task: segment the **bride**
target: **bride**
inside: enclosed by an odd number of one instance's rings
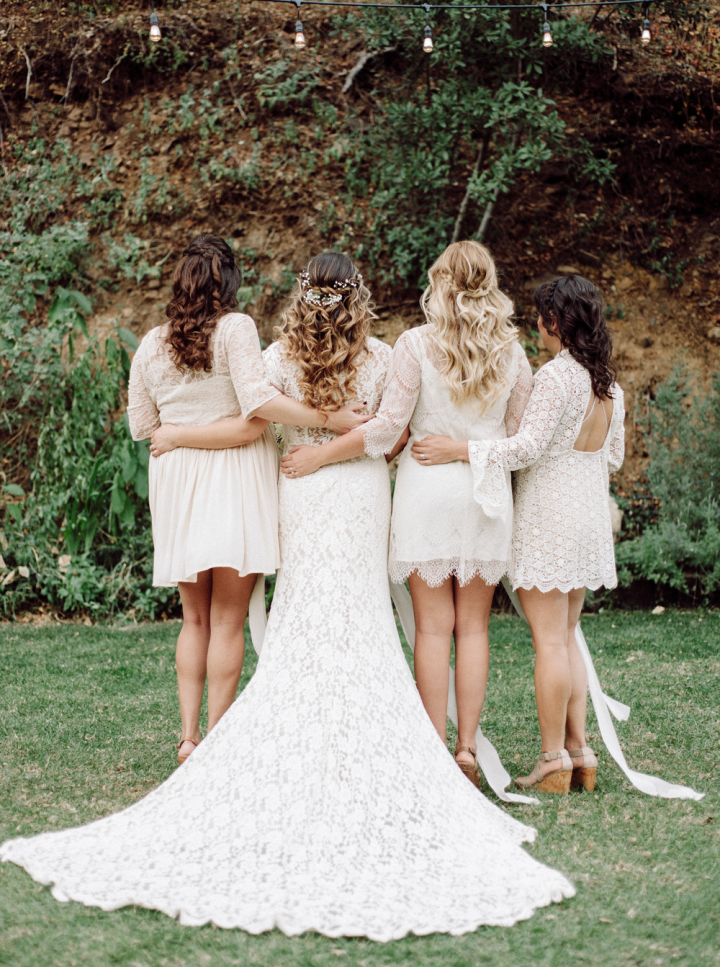
[[[390,510],[390,481],[385,459],[361,456],[299,479],[282,478],[279,488],[281,570],[257,670],[248,686],[186,763],[145,798],[121,812],[79,828],[7,841],[0,849],[0,857],[22,865],[37,881],[53,885],[53,896],[109,910],[132,904],[162,911],[188,925],[213,924],[257,933],[277,927],[290,936],[311,929],[329,936],[364,936],[380,941],[433,932],[464,933],[483,925],[509,925],[531,916],[537,907],[574,895],[574,888],[562,874],[537,862],[521,846],[536,834],[484,798],[461,774],[425,712],[401,648],[391,606],[386,572]],[[302,277],[279,340],[265,352],[268,378],[290,398],[331,410],[354,398],[378,409],[389,364],[390,348],[369,336],[372,318],[368,292],[351,260],[330,252],[313,258]],[[284,447],[323,443],[330,431],[285,427]],[[232,423],[206,427],[204,445],[213,448]]]

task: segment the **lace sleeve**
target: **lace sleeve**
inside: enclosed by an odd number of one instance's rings
[[[226,348],[229,371],[240,405],[243,419],[252,419],[255,410],[280,394],[279,390],[270,383],[265,372],[258,334],[253,320],[248,316],[236,313],[226,336]]]
[[[274,342],[262,352],[262,358],[266,375],[269,383],[283,393],[284,381],[282,370],[282,364],[280,348],[278,343]]]
[[[374,418],[364,425],[364,447],[366,455],[376,458],[390,452],[408,424],[415,408],[421,385],[421,364],[418,348],[409,331],[399,337],[393,350],[380,408]]]
[[[622,465],[624,459],[625,445],[624,416],[625,418],[624,399],[624,395],[622,389],[615,384],[614,406],[619,408],[618,417],[616,421],[616,429],[613,437],[611,441],[608,453],[608,468],[610,473],[618,471]]]
[[[523,349],[518,342],[516,346],[517,360],[517,370],[515,384],[511,390],[505,415],[505,427],[507,436],[514,436],[519,428],[533,388],[533,375],[530,365]]]
[[[137,441],[147,439],[160,424],[159,410],[149,394],[142,370],[145,357],[147,353],[145,340],[136,352],[132,361],[128,389],[128,404],[127,411],[132,438]]]
[[[567,389],[549,367],[543,367],[535,377],[532,393],[517,434],[504,440],[490,441],[469,441],[468,446],[470,464],[473,474],[475,499],[488,517],[502,517],[507,512],[509,484],[506,471],[522,469],[534,463],[548,447],[567,404]]]

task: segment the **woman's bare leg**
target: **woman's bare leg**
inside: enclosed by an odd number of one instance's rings
[[[536,656],[535,671],[535,690],[543,752],[559,751],[565,747],[565,731],[568,704],[572,689],[571,669],[568,648],[569,603],[567,594],[555,589],[545,593],[534,587],[530,590],[518,589],[521,604],[529,622]],[[562,759],[540,763],[540,770],[544,775],[562,768]]]
[[[207,658],[208,696],[208,732],[214,727],[234,701],[244,661],[244,627],[250,597],[256,581],[256,574],[240,577],[235,569],[223,567],[212,568],[212,596],[210,610],[210,639]]]
[[[586,744],[585,728],[586,724],[587,692],[588,684],[586,668],[575,640],[575,630],[581,614],[585,596],[585,588],[570,591],[568,595],[568,652],[572,684],[570,699],[568,703],[565,734],[565,746],[568,750],[583,748]]]
[[[489,667],[489,647],[488,624],[495,586],[488,585],[478,576],[463,587],[453,580],[455,615],[454,635],[455,639],[455,683],[458,714],[458,744],[475,748],[475,737],[486,692]],[[473,758],[467,751],[457,754],[457,760],[472,763]]]
[[[212,586],[211,570],[199,572],[196,583],[180,582],[178,586],[183,610],[183,625],[177,641],[176,654],[176,663],[182,730],[182,738],[193,738],[196,742],[200,742],[199,716],[205,684],[207,655],[210,638],[210,613]],[[181,754],[189,754],[195,746],[188,742],[180,750]]]
[[[416,628],[416,637],[414,659],[416,683],[428,715],[443,741],[447,739],[447,704],[449,680],[449,663],[455,616],[452,579],[448,578],[440,587],[432,588],[416,574],[411,574],[409,578]]]

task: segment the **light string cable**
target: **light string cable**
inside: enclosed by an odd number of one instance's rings
[[[567,2],[530,4],[514,3],[485,4],[481,3],[396,3],[366,2],[366,0],[253,0],[253,2],[270,3],[291,3],[296,7],[297,17],[295,28],[295,45],[299,50],[307,47],[300,17],[301,4],[317,6],[324,6],[350,8],[372,8],[388,10],[403,9],[425,11],[426,19],[423,37],[423,51],[430,54],[433,49],[433,39],[430,21],[431,11],[440,10],[531,10],[535,7],[542,12],[544,19],[542,27],[542,42],[545,47],[553,47],[553,39],[549,21],[549,11],[567,8],[595,7],[634,6],[641,5],[643,9],[643,20],[640,40],[645,45],[651,42],[651,27],[649,18],[650,5],[658,0],[607,0],[603,3],[597,0],[571,0]]]

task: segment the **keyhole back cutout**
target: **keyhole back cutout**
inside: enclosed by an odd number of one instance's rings
[[[601,399],[592,393],[579,434],[574,444],[573,449],[580,452],[596,452],[602,449],[608,435],[614,407],[614,401],[610,398]]]

